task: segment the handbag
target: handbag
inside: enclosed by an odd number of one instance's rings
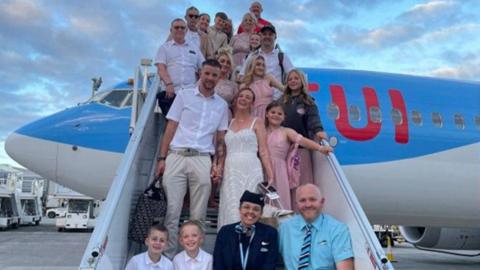
[[[300,141],[303,136],[300,134],[298,134],[294,143],[290,145],[287,156],[287,172],[289,185],[290,189],[292,189],[298,187],[300,183],[300,156],[298,152],[299,141]]]
[[[162,186],[162,178],[158,176],[138,198],[135,210],[130,220],[129,239],[143,244],[147,236],[149,228],[154,224],[158,223],[162,223],[167,211],[167,202],[165,193]]]
[[[271,226],[278,229],[279,224],[285,220],[293,216],[295,211],[284,209],[279,199],[280,197],[276,191],[271,186],[268,190],[264,184],[259,184],[259,188],[261,193],[265,196],[265,204],[263,208],[262,215],[260,222]]]

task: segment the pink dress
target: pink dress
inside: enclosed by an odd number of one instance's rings
[[[287,167],[287,157],[288,151],[290,147],[290,142],[287,137],[284,131],[283,126],[274,130],[268,135],[267,142],[274,173],[274,182],[273,184],[277,191],[280,196],[280,201],[284,209],[292,210],[290,191],[288,180]]]
[[[274,89],[270,85],[268,79],[260,79],[262,80],[257,80],[251,83],[249,87],[252,89],[255,94],[255,100],[252,111],[252,115],[261,119],[265,120],[266,108],[273,100]]]
[[[230,106],[233,99],[235,95],[238,91],[238,85],[234,82],[230,80],[222,79],[220,79],[217,83],[215,87],[215,92],[225,100],[229,106]]]
[[[230,45],[233,49],[233,55],[234,65],[237,66],[242,66],[246,57],[250,51],[249,45],[250,34],[243,32],[245,33],[238,34],[233,36],[230,42]]]

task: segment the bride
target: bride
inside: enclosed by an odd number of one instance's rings
[[[253,118],[250,111],[255,100],[255,95],[250,88],[241,88],[234,102],[234,117],[231,121],[225,137],[227,153],[225,162],[224,179],[221,184],[219,214],[217,228],[219,229],[224,225],[240,221],[239,210],[239,200],[245,189],[256,193],[258,184],[264,181],[263,171],[265,172],[268,185],[271,185],[273,181],[273,173],[266,140],[266,131],[262,119]]]

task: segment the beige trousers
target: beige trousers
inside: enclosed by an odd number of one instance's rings
[[[179,222],[183,205],[184,198],[188,187],[190,194],[190,219],[195,219],[204,222],[205,220],[209,195],[211,187],[210,175],[211,167],[211,158],[208,156],[192,156],[186,157],[178,154],[170,153],[166,159],[166,166],[162,182],[167,198],[167,211],[165,219],[165,225],[168,229],[169,237],[168,246],[165,253],[168,257],[172,258],[176,254],[177,246]]]

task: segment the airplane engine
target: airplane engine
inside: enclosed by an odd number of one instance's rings
[[[420,247],[438,249],[470,250],[476,250],[480,249],[480,229],[472,228],[452,228],[430,227],[422,227],[400,226],[399,228],[403,237],[409,242]]]

